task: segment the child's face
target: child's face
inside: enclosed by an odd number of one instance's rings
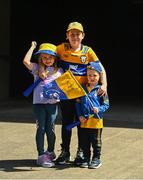
[[[72,48],[77,47],[80,45],[84,37],[84,33],[78,30],[74,29],[73,29],[69,31],[68,31],[66,35],[67,35],[67,39],[68,39]]]
[[[88,83],[93,86],[94,86],[98,83],[100,78],[100,74],[95,70],[87,69],[87,75]]]
[[[41,55],[40,53],[40,59],[41,61],[44,65],[50,67],[48,66],[53,66],[54,63],[56,58],[54,56],[47,54],[42,53]]]

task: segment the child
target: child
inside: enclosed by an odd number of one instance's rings
[[[80,121],[81,133],[81,143],[83,151],[84,156],[83,161],[80,166],[81,167],[86,167],[94,169],[95,168],[99,168],[101,165],[100,154],[101,156],[101,148],[102,142],[101,138],[103,125],[103,114],[109,107],[109,102],[107,94],[103,96],[99,96],[98,93],[100,86],[99,82],[102,71],[100,64],[95,62],[90,62],[88,67],[87,65],[87,76],[88,82],[87,84],[83,84],[83,87],[87,95],[82,97],[81,98],[76,100],[76,107],[78,116]],[[92,159],[90,162],[91,156],[91,145],[93,149],[92,157]]]
[[[33,55],[36,55],[38,59],[38,63],[31,62],[31,59],[33,52],[37,45],[35,41],[33,41],[30,48],[26,54],[23,60],[24,65],[30,70],[34,77],[34,81],[35,81],[39,78],[38,74],[40,73],[39,70],[40,69],[42,70],[41,74],[42,74],[44,80],[39,83],[35,88],[33,94],[33,107],[35,115],[37,119],[36,143],[37,147],[38,154],[37,165],[44,167],[51,167],[55,166],[53,161],[56,157],[54,150],[55,142],[56,138],[55,133],[55,121],[58,115],[59,110],[59,101],[58,99],[54,99],[52,98],[47,100],[43,95],[43,86],[48,83],[49,83],[59,77],[63,73],[62,69],[57,67],[56,65],[57,57],[57,49],[55,45],[48,43],[44,43],[40,45],[39,50]],[[47,151],[44,150],[44,136],[46,132],[47,140]]]
[[[96,55],[93,50],[89,47],[85,45],[82,44],[82,40],[83,40],[85,35],[83,27],[81,23],[77,22],[73,22],[68,25],[68,26],[66,34],[68,42],[63,43],[57,46],[57,52],[60,58],[59,63],[60,65],[64,70],[65,71],[69,69],[71,70],[73,74],[80,83],[86,82],[86,70],[87,64],[91,61],[99,61]],[[74,100],[70,100],[64,101],[61,103],[62,111],[62,140],[61,149],[62,149],[61,153],[57,159],[56,162],[59,164],[64,164],[70,160],[70,145],[72,132],[66,130],[66,126],[72,123],[73,123],[73,121],[77,119],[76,117],[75,102],[75,98]],[[80,127],[78,127],[77,136],[78,134],[78,149],[76,155],[74,163],[79,166],[82,160],[83,153],[80,144]],[[98,93],[101,94],[107,93],[106,92],[107,83],[106,78],[106,73],[102,65],[101,65],[103,73],[101,85]]]

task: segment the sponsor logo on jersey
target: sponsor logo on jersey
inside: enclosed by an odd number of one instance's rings
[[[77,70],[78,66],[79,65],[69,65],[69,69],[76,70]]]

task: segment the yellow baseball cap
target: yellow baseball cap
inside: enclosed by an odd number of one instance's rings
[[[54,45],[50,43],[44,43],[39,46],[39,50],[33,55],[36,55],[42,53],[48,54],[52,55],[56,57],[58,56],[57,53],[57,47]]]
[[[68,26],[67,31],[71,30],[72,29],[76,29],[82,32],[84,32],[82,24],[78,22],[71,22]]]

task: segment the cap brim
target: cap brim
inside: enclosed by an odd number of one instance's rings
[[[57,53],[54,52],[50,50],[40,50],[35,53],[33,54],[35,55],[42,54],[40,53],[48,54],[53,56],[58,57]]]
[[[68,28],[67,31],[69,31],[75,29],[80,31],[83,32],[83,30],[79,28]]]

